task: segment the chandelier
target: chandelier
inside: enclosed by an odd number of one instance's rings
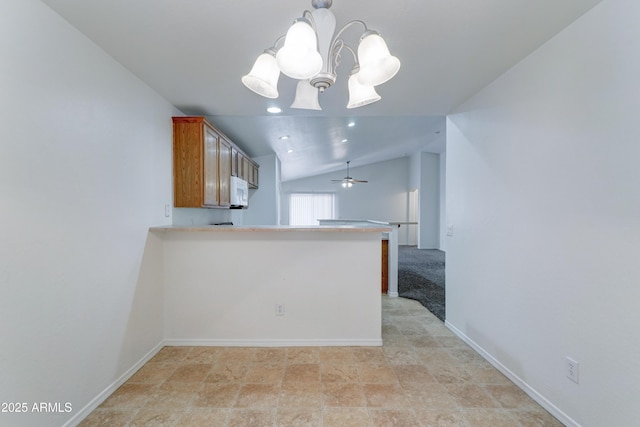
[[[268,48],[258,57],[249,73],[242,77],[243,84],[252,91],[267,98],[275,98],[279,96],[277,86],[280,72],[298,81],[295,98],[291,108],[318,110],[322,109],[318,100],[318,94],[322,93],[336,82],[336,69],[341,60],[341,53],[345,50],[353,54],[354,64],[348,82],[349,100],[346,108],[355,108],[370,104],[381,99],[375,87],[391,79],[400,69],[400,60],[391,55],[384,39],[375,31],[368,29],[364,21],[354,20],[346,24],[334,35],[337,20],[330,9],[333,0],[312,0],[313,12],[305,10],[301,18],[296,19],[285,35],[278,38],[272,47]],[[362,26],[364,30],[360,37],[357,53],[343,41],[341,37],[344,31],[353,26]]]

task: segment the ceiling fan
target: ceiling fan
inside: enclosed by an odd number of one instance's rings
[[[369,181],[365,180],[361,180],[355,179],[349,176],[349,167],[350,161],[347,161],[347,175],[342,179],[335,179],[331,181],[336,182],[341,182],[342,187],[346,188],[350,188],[355,183],[366,183]]]

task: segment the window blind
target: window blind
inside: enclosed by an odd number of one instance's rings
[[[311,225],[318,225],[318,219],[334,219],[335,213],[335,194],[331,193],[291,193],[289,196],[289,224],[302,226]]]

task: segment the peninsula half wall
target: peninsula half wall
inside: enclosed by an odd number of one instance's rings
[[[146,261],[161,271],[164,306],[165,345],[260,346],[382,346],[381,330],[380,253],[381,234],[390,232],[389,227],[347,227],[343,226],[291,227],[278,226],[270,227],[169,227],[150,228],[148,253],[157,254]]]

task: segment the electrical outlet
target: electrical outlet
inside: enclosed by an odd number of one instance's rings
[[[165,204],[165,211],[164,213],[167,218],[171,216],[171,204]]]
[[[454,225],[451,224],[447,225],[447,236],[453,236],[454,232],[453,230],[453,226]]]
[[[284,316],[285,314],[285,305],[283,304],[277,304],[279,303],[275,304],[275,312],[276,316]]]
[[[578,383],[579,375],[579,363],[569,357],[566,357],[566,374],[567,378],[568,378],[576,383]]]

